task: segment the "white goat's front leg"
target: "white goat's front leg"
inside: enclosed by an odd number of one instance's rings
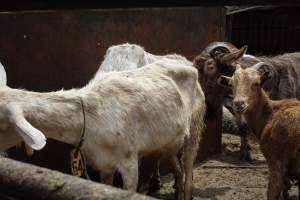
[[[284,180],[284,176],[283,167],[273,166],[271,167],[269,167],[269,178],[267,195],[267,199],[270,200],[282,200],[283,198],[283,194]]]
[[[178,200],[182,200],[184,199],[183,190],[183,175],[182,170],[180,165],[180,161],[178,159],[177,155],[170,157],[170,160],[172,167],[175,180],[175,199]]]
[[[117,167],[118,171],[121,173],[123,181],[123,188],[135,192],[137,188],[138,180],[138,156],[131,156],[130,158],[122,159]]]

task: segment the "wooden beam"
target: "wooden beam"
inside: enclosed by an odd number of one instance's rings
[[[130,192],[94,182],[64,174],[59,172],[43,168],[2,157],[0,160],[0,197],[3,196],[10,197],[14,199],[30,199],[65,200],[88,199],[113,199],[136,200],[151,200],[153,198]]]
[[[186,1],[178,0],[114,0],[101,1],[97,0],[74,0],[70,1],[52,0],[1,0],[0,11],[11,11],[34,10],[46,10],[53,9],[57,10],[64,9],[96,9],[100,8],[104,9],[109,8],[135,8],[142,7],[140,8],[151,7],[172,7],[207,6],[249,6],[268,5],[289,6],[293,6],[300,5],[300,2],[296,0],[184,0]]]

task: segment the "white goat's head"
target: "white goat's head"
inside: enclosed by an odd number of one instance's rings
[[[22,108],[17,104],[13,102],[11,98],[11,94],[14,90],[6,86],[6,73],[4,68],[0,63],[0,146],[6,148],[14,145],[18,143],[19,135],[27,145],[33,149],[38,150],[42,149],[46,143],[46,139],[43,133],[38,130],[31,125],[25,118],[23,114]]]

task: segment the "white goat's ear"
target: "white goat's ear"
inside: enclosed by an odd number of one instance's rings
[[[46,142],[46,138],[42,132],[35,128],[23,117],[18,116],[14,123],[15,127],[17,131],[23,139],[26,144],[30,147],[35,150],[39,150],[43,148],[45,146]]]
[[[0,62],[0,88],[2,86],[6,86],[7,84],[7,79],[6,72],[4,67]]]
[[[42,132],[35,128],[25,119],[23,114],[21,110],[18,109],[18,107],[10,106],[8,104],[8,109],[10,113],[10,122],[14,125],[16,130],[22,138],[27,145],[31,148],[35,150],[39,150],[43,148],[45,146],[46,142],[46,138]]]

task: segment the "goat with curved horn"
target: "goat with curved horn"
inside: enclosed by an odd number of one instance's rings
[[[199,80],[202,86],[206,96],[206,102],[210,105],[218,106],[224,105],[233,113],[231,106],[231,96],[230,91],[218,84],[216,80],[222,75],[231,76],[235,70],[239,67],[235,62],[238,59],[244,56],[247,49],[247,45],[239,49],[232,44],[228,42],[213,42],[208,45],[194,60],[194,66],[198,69],[199,73]],[[247,133],[243,134],[240,134],[241,139],[240,158],[243,160],[251,160],[250,150],[246,137]],[[247,132],[244,129],[245,125],[238,121],[238,126],[240,130],[240,133]],[[226,133],[232,130],[227,131],[225,126]],[[215,108],[209,108],[213,110]]]

